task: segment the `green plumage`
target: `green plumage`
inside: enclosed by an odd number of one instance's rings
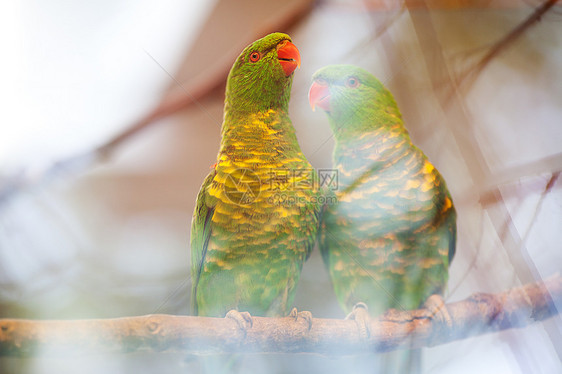
[[[249,311],[252,315],[269,316],[285,315],[289,312],[304,261],[308,258],[314,242],[318,225],[317,189],[315,172],[300,150],[288,113],[288,106],[292,81],[292,70],[288,76],[282,65],[278,50],[290,41],[289,35],[274,33],[254,42],[242,52],[232,67],[227,81],[222,138],[216,166],[206,178],[198,195],[191,230],[192,276],[192,306],[196,315],[223,317],[228,310]],[[259,55],[258,61],[251,61]]]
[[[320,249],[330,274],[339,303],[347,313],[358,302],[366,303],[372,316],[378,316],[390,308],[405,310],[417,308],[432,294],[443,294],[448,278],[448,268],[455,252],[456,230],[456,213],[444,180],[419,149],[412,144],[398,108],[390,92],[375,78],[363,69],[346,65],[327,66],[315,73],[313,86],[324,93],[313,99],[311,87],[311,104],[327,95],[324,104],[335,139],[333,166],[338,170],[339,184],[336,194],[339,203],[326,206],[321,226]]]

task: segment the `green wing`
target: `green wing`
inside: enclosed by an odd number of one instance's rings
[[[193,315],[198,315],[198,308],[196,300],[197,288],[201,274],[202,269],[202,265],[206,255],[208,245],[212,230],[211,220],[214,212],[215,206],[207,192],[207,190],[217,172],[213,170],[205,179],[197,197],[196,206],[192,220],[191,233],[191,276],[192,282],[191,305]]]

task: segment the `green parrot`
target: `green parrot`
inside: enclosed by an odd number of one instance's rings
[[[312,108],[318,107],[326,111],[335,140],[333,164],[338,173],[337,204],[327,205],[323,214],[320,232],[320,248],[324,262],[329,272],[338,301],[346,313],[352,313],[355,306],[367,305],[369,316],[379,316],[390,308],[409,310],[419,308],[432,295],[443,295],[448,279],[448,268],[454,256],[456,241],[456,212],[444,179],[419,148],[413,145],[403,122],[401,114],[392,95],[379,80],[363,69],[349,65],[335,65],[322,68],[314,74],[308,97]]]
[[[288,112],[288,108],[294,71],[300,64],[300,53],[287,34],[274,33],[254,42],[244,49],[233,65],[227,79],[221,143],[216,163],[204,181],[197,198],[191,226],[191,246],[192,306],[194,315],[222,317],[232,310],[239,314],[249,312],[244,318],[251,315],[266,316],[286,316],[292,304],[303,264],[310,254],[315,241],[319,222],[318,188],[316,173],[301,151]]]

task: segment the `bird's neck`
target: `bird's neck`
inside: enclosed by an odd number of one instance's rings
[[[292,84],[292,79],[288,79],[284,76],[274,76],[248,77],[238,74],[233,76],[231,72],[228,79],[225,94],[225,117],[227,113],[235,116],[242,114],[255,113],[260,112],[264,113],[271,109],[278,111],[288,111],[289,102]]]
[[[408,133],[401,121],[383,126],[372,127],[368,130],[364,129],[361,133],[353,134],[353,136],[348,136],[336,138],[336,142],[334,150],[334,164],[345,163],[352,163],[358,168],[376,162],[382,165],[386,163],[391,163],[398,158],[411,150],[412,144]]]
[[[288,114],[286,110],[269,108],[271,109],[251,113],[230,108],[225,107],[225,116],[222,128],[222,139],[219,154],[230,156],[234,158],[262,158],[269,159],[277,155],[281,155],[292,149],[298,149],[298,145],[294,129],[291,124]]]
[[[341,108],[333,113],[329,117],[329,122],[336,141],[336,142],[348,145],[358,141],[383,140],[394,137],[408,137],[408,133],[403,124],[402,117],[397,107],[391,103],[387,105],[373,105],[365,107],[357,104],[351,105],[349,107]]]

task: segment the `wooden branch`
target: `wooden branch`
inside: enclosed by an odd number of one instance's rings
[[[520,328],[559,314],[554,304],[562,302],[562,278],[559,274],[543,282],[528,285],[497,294],[476,294],[463,301],[447,304],[446,308],[452,319],[451,326],[432,317],[428,310],[401,311],[391,310],[381,317],[370,322],[370,337],[362,339],[355,321],[313,318],[311,328],[305,319],[288,317],[280,318],[253,317],[253,324],[244,332],[233,319],[163,315],[151,315],[110,319],[84,320],[56,320],[40,321],[17,319],[0,319],[0,356],[27,356],[42,355],[72,357],[85,354],[142,351],[168,351],[192,353],[235,352],[253,353],[268,352],[287,353],[306,352],[330,355],[342,355],[434,346],[469,337],[512,328]]]

